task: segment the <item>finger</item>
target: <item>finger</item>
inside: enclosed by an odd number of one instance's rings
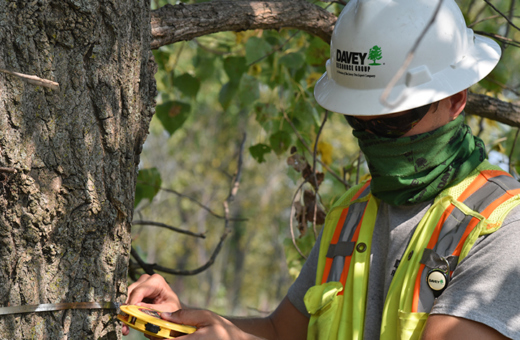
[[[162,310],[161,311],[161,306],[164,307],[164,305],[158,304],[151,304],[143,302],[140,302],[135,304],[137,306],[145,307],[158,311],[162,312],[165,311],[165,312],[168,311],[164,309]]]
[[[213,318],[213,314],[210,312],[205,310],[187,309],[181,309],[177,311],[172,313],[161,313],[161,317],[166,320],[174,323],[194,326],[198,328],[203,327],[211,323],[211,321]]]
[[[127,298],[126,303],[129,304],[129,299],[131,294],[134,289],[150,278],[150,275],[146,274],[144,274],[140,276],[140,277],[137,281],[133,283],[128,287],[127,294]]]
[[[141,302],[145,299],[152,299],[152,300],[158,296],[163,292],[164,286],[167,286],[167,284],[163,278],[159,275],[154,275],[144,280],[138,285],[132,288],[132,289],[129,293],[127,300],[127,304],[135,304]]]
[[[122,329],[122,333],[125,337],[126,336],[129,334],[129,327],[125,324],[123,324]]]

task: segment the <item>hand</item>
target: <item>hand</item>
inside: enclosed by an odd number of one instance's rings
[[[144,306],[166,312],[173,312],[182,308],[182,305],[177,295],[173,291],[163,277],[157,274],[151,276],[144,274],[134,283],[129,286],[126,304]],[[123,325],[123,335],[128,335],[129,329],[127,325]]]
[[[212,312],[206,310],[186,309],[181,309],[173,313],[161,313],[161,317],[165,320],[179,324],[189,325],[197,327],[197,330],[191,334],[182,336],[182,340],[202,340],[206,339],[217,340],[259,340],[260,338],[246,333],[233,324],[232,322]]]

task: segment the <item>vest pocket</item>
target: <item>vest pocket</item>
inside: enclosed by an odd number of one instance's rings
[[[418,313],[406,312],[399,310],[398,314],[397,339],[404,340],[418,340],[420,339],[429,314],[430,313]]]
[[[324,284],[311,287],[307,292],[304,298],[304,302],[308,311],[311,315],[309,322],[307,339],[310,340],[318,339],[322,340],[327,339],[335,339],[337,334],[341,315],[341,310],[343,302],[343,295],[338,295],[343,289],[341,282],[328,282]]]

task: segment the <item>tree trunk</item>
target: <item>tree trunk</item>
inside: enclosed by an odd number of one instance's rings
[[[60,83],[58,90],[32,85],[13,75],[0,74],[0,307],[65,302],[123,301],[126,293],[128,259],[130,248],[130,223],[132,219],[135,184],[140,153],[154,109],[156,91],[154,78],[155,66],[150,50],[150,1],[120,0],[7,0],[0,2],[0,68],[36,76]],[[108,310],[67,310],[63,311],[0,316],[0,339],[120,339],[119,324]]]

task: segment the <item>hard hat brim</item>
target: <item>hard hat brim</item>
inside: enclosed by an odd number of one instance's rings
[[[325,72],[317,82],[314,91],[315,98],[322,107],[331,111],[347,115],[365,116],[374,115],[381,115],[404,111],[441,100],[468,88],[481,80],[490,73],[500,60],[501,50],[498,44],[490,38],[475,34],[473,46],[467,52],[462,60],[432,75],[432,80],[412,88],[408,87],[402,82],[394,87],[389,95],[388,102],[393,103],[397,98],[401,99],[391,107],[382,103],[381,98],[384,88],[370,89],[349,88],[339,85]]]

